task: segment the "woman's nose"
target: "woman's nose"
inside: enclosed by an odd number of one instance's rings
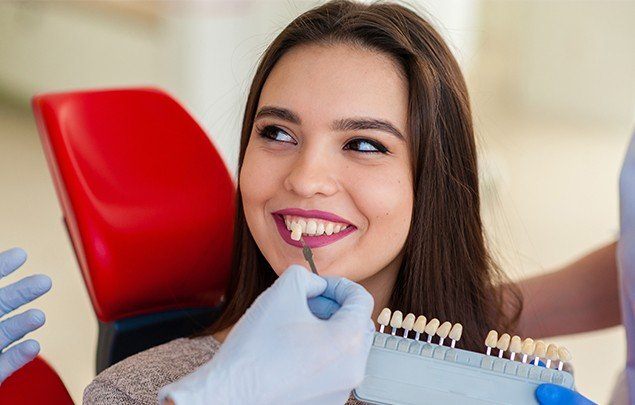
[[[309,198],[317,194],[321,194],[325,196],[333,195],[338,189],[338,185],[334,171],[336,170],[334,163],[327,157],[320,153],[312,153],[309,151],[303,151],[295,162],[284,182],[285,189],[305,198]]]

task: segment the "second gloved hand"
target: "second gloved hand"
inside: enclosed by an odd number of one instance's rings
[[[295,265],[288,268],[273,285],[260,295],[233,328],[215,356],[194,372],[159,390],[159,404],[168,396],[177,404],[244,404],[248,403],[269,404],[344,404],[351,391],[363,381],[367,358],[371,347],[374,326],[370,318],[373,307],[373,298],[362,286],[343,278],[319,277],[301,266]]]
[[[580,394],[576,392],[560,386],[552,384],[542,384],[535,391],[536,398],[541,405],[595,405],[595,403],[584,397]]]

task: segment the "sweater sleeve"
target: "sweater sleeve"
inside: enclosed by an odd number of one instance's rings
[[[128,395],[123,392],[118,388],[105,382],[94,380],[85,389],[83,393],[83,405],[136,405],[139,403]]]

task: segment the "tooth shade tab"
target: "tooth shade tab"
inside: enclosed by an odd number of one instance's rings
[[[498,335],[497,331],[493,330],[491,330],[488,334],[485,341],[485,346],[489,348],[493,348],[496,347],[498,340]]]
[[[300,224],[296,223],[292,223],[291,226],[291,239],[297,241],[299,241],[301,237],[302,233],[302,228]]]
[[[394,328],[400,328],[402,324],[403,318],[402,312],[398,310],[394,312],[390,321],[390,326]]]
[[[535,350],[535,343],[533,339],[529,338],[528,338],[524,340],[522,344],[521,351],[523,355],[533,355]]]
[[[558,359],[563,362],[569,362],[572,360],[572,356],[570,352],[564,347],[559,347],[557,351],[558,355]]]
[[[451,339],[455,341],[459,341],[461,338],[463,329],[462,324],[458,323],[457,323],[452,326],[452,327],[449,333],[450,340]]]
[[[415,315],[411,313],[410,313],[408,314],[407,314],[402,323],[402,328],[409,331],[412,330],[415,322]]]
[[[377,319],[377,323],[383,326],[385,326],[389,325],[391,317],[391,310],[388,308],[384,308],[380,313]]]
[[[522,342],[520,337],[518,336],[513,336],[511,339],[509,347],[509,351],[515,353],[520,353],[522,349]]]
[[[502,351],[506,351],[508,348],[510,343],[510,339],[511,339],[509,334],[505,333],[506,334],[501,335],[496,345],[496,348]]]
[[[418,333],[424,333],[425,328],[427,320],[425,316],[421,315],[416,320],[413,326],[413,330]]]
[[[426,325],[424,330],[426,334],[430,336],[434,335],[439,327],[440,325],[440,321],[436,318],[434,318]]]
[[[558,360],[558,347],[554,344],[549,344],[546,351],[546,358],[552,360]]]
[[[537,357],[545,357],[547,348],[547,346],[544,341],[539,340],[535,342],[535,346],[534,355]]]
[[[436,333],[440,338],[445,339],[448,335],[450,331],[452,326],[450,322],[447,321],[442,324],[439,327],[436,332]]]

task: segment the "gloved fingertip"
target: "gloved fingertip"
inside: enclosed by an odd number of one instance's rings
[[[42,311],[38,309],[29,309],[28,311],[31,325],[35,328],[38,328],[45,324],[46,318],[45,313]]]
[[[28,358],[32,358],[36,356],[37,356],[41,349],[40,344],[36,341],[32,339],[28,339],[23,342],[20,346],[20,351],[23,356]]]
[[[38,294],[42,294],[49,291],[52,287],[52,280],[49,276],[42,274],[37,274],[32,276],[33,284],[34,284],[34,288]]]

